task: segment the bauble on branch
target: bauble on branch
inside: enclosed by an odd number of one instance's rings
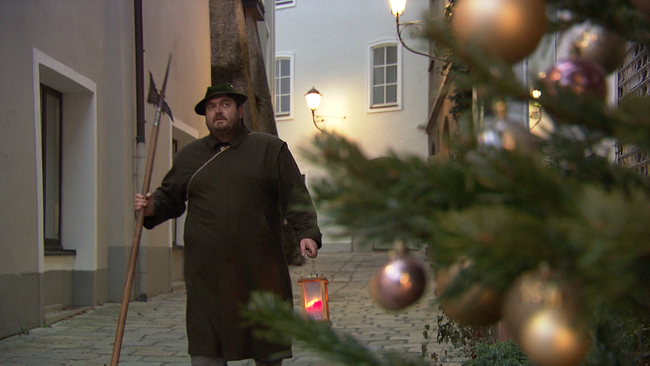
[[[448,317],[456,321],[462,326],[488,326],[498,322],[501,317],[502,296],[480,284],[475,284],[461,294],[441,300],[440,305],[441,309],[446,313]],[[440,297],[444,296],[448,288],[458,277],[463,269],[472,264],[470,260],[464,260],[451,266],[439,269],[437,273],[437,281],[436,294]]]
[[[475,45],[484,51],[495,55],[509,63],[514,63],[529,55],[537,46],[545,32],[547,27],[546,4],[544,0],[457,0],[452,11],[451,30],[460,47]]]
[[[589,25],[573,42],[572,56],[582,58],[600,66],[604,69],[606,74],[610,74],[619,68],[625,58],[627,46],[625,39],[618,35],[608,31],[601,26],[593,25]]]
[[[399,243],[389,257],[389,259],[372,277],[370,281],[370,290],[372,298],[381,306],[389,310],[401,310],[415,303],[422,295],[426,287],[426,273],[423,264],[419,261],[406,253],[406,250],[403,244]]]
[[[504,300],[502,317],[510,333],[519,344],[523,352],[538,366],[575,366],[579,364],[587,353],[590,343],[584,322],[580,315],[578,295],[579,291],[575,286],[569,286],[560,281],[557,277],[544,270],[538,273],[524,275],[515,283],[507,294]]]
[[[567,90],[576,95],[592,95],[605,100],[607,93],[607,86],[605,70],[601,66],[582,58],[574,58],[560,61],[550,67],[542,76],[543,81],[552,96],[557,94],[558,89]]]
[[[478,129],[477,140],[478,148],[483,151],[498,150],[518,151],[527,154],[535,152],[537,148],[529,130],[520,122],[508,119],[505,102],[499,100],[492,108],[493,114],[485,117],[485,123]]]

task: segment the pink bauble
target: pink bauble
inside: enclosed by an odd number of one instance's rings
[[[553,65],[545,74],[543,79],[551,95],[555,95],[558,88],[568,90],[577,95],[594,95],[603,99],[607,97],[607,87],[605,70],[600,66],[587,60],[579,58],[561,61]]]

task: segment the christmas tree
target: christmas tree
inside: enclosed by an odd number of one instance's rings
[[[647,98],[631,94],[608,106],[606,75],[622,65],[626,43],[640,48],[650,44],[650,0],[457,0],[450,3],[445,18],[428,21],[426,34],[436,47],[433,53],[447,61],[441,69],[453,83],[456,118],[449,161],[435,163],[395,154],[371,160],[352,142],[341,136],[320,136],[306,154],[329,174],[313,188],[314,199],[332,223],[343,228],[343,234],[388,242],[424,243],[437,275],[438,302],[448,316],[463,326],[478,327],[502,322],[527,357],[538,365],[649,365],[650,357],[650,182],[642,171],[618,164],[601,151],[603,146],[614,146],[621,151],[647,152],[650,147],[650,104]],[[288,307],[267,294],[257,294],[249,305],[248,317],[267,325],[276,338],[278,333],[317,343],[316,347],[338,362],[351,365],[425,365],[426,360],[405,360],[396,355],[376,355],[346,335],[340,334],[321,323],[303,320]],[[532,89],[514,75],[512,66],[541,47],[543,34],[559,34],[587,24],[592,41],[576,42],[574,57],[555,62],[543,75],[535,75]],[[530,133],[530,127],[508,117],[507,108],[515,103],[532,103],[552,119],[553,124],[539,135]],[[374,290],[379,303],[388,296]],[[398,251],[395,261],[409,256]]]

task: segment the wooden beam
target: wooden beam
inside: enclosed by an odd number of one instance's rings
[[[252,129],[255,131],[259,131],[259,118],[255,94],[250,69],[250,61],[246,28],[246,19],[243,7],[242,0],[234,0],[236,19],[237,27],[243,71],[246,82],[246,93],[248,96],[248,105],[250,109],[252,122]]]

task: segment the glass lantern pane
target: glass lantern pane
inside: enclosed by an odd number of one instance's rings
[[[319,281],[313,281],[309,282],[304,282],[304,297],[303,301],[305,311],[308,317],[315,320],[323,319],[323,300],[321,290],[321,286]]]

